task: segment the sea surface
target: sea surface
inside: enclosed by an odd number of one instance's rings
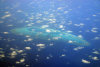
[[[0,67],[100,67],[100,0],[0,0]],[[39,27],[50,29],[58,30],[63,32],[74,35],[85,40],[90,44],[86,46],[84,46],[79,44],[77,45],[73,43],[70,39],[65,42],[67,43],[60,42],[56,42],[57,38],[52,42],[47,42],[51,39],[45,40],[36,40],[34,39],[36,36],[33,37],[29,35],[19,35],[18,33],[14,33],[10,31],[13,29],[23,28],[25,27],[29,27],[27,28],[35,27]],[[44,34],[48,32],[50,32],[48,29]]]

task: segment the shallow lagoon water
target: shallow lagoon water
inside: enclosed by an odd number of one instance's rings
[[[10,1],[4,0],[0,0],[0,66],[3,67],[49,67],[100,67],[100,9],[100,1],[98,0],[73,0],[39,0],[41,1],[35,0],[26,0],[28,1],[23,0],[17,1],[19,0],[8,0]],[[32,36],[28,34],[26,35],[18,35],[19,33],[16,34],[16,33],[11,32],[11,30],[16,29],[18,29],[26,27],[30,28],[34,27],[34,26],[38,28],[41,27],[47,29],[46,32],[50,32],[50,28],[51,29],[62,31],[61,34],[64,32],[68,33],[69,34],[74,35],[87,41],[89,44],[88,46],[84,46],[76,45],[72,44],[73,41],[69,38],[69,39],[67,42],[67,43],[57,40],[59,41],[55,42],[58,38],[57,37],[53,38],[56,39],[52,41],[51,42],[49,37],[47,40],[43,40],[41,37],[35,38],[37,36]],[[42,28],[41,30],[35,29],[40,33],[36,33],[36,34],[43,33]],[[30,29],[29,31],[34,31],[34,29]],[[28,32],[24,30],[26,33]],[[55,37],[57,34],[56,32]]]

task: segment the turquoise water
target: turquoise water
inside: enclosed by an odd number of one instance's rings
[[[90,43],[84,40],[84,39],[74,35],[73,34],[58,30],[54,29],[47,28],[37,27],[33,26],[35,27],[27,27],[12,29],[11,32],[17,35],[29,36],[33,38],[35,40],[36,39],[40,39],[41,37],[41,40],[49,42],[49,41],[52,42],[52,41],[57,42],[55,41],[59,42],[57,41],[61,42],[59,41],[64,42],[65,42],[66,45],[67,43],[70,44],[70,43],[75,45],[82,46],[88,46],[89,44]]]

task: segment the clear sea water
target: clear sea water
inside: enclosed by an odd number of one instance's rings
[[[100,0],[0,0],[0,67],[100,67]],[[60,42],[57,43],[53,42],[50,43],[46,42],[45,44],[45,41],[41,42],[37,40],[34,41],[34,37],[32,37],[28,35],[26,36],[22,35],[18,35],[11,32],[12,29],[20,28],[25,27],[31,27],[33,26],[40,27],[40,26],[49,28],[54,29],[60,30],[61,31],[65,31],[76,36],[80,37],[84,39],[90,43],[90,45],[86,46],[80,46],[68,43],[67,44]]]

